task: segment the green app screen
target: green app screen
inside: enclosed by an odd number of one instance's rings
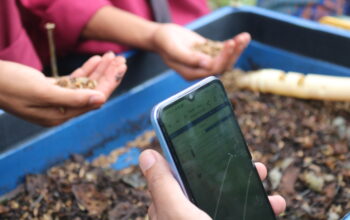
[[[267,219],[275,219],[272,211],[257,173],[253,165],[245,143],[229,102],[222,86],[218,81],[214,81],[182,98],[163,109],[160,117],[163,128],[167,135],[168,143],[175,158],[176,163],[188,192],[198,207],[205,211],[214,219],[262,220]]]

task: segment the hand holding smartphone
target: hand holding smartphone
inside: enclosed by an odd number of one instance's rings
[[[214,77],[208,77],[187,89],[158,104],[153,110],[151,118],[164,153],[170,165],[175,176],[189,199],[214,219],[259,219],[268,220],[276,219],[247,147],[233,112],[231,104],[220,81]]]

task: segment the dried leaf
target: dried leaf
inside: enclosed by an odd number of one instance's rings
[[[123,202],[116,204],[108,213],[108,219],[110,220],[114,220],[129,219],[129,217],[133,214],[131,211],[133,205],[128,202]]]
[[[4,214],[3,213],[9,212],[10,209],[8,207],[1,205],[0,206],[0,214]]]
[[[307,186],[308,187],[313,190],[317,192],[322,192],[324,185],[324,179],[318,176],[316,176],[314,172],[309,172],[307,171],[303,173],[300,178],[304,181]]]
[[[330,184],[325,187],[324,192],[326,196],[328,198],[328,202],[329,200],[333,200],[333,199],[337,192],[337,184],[333,182],[333,183]]]
[[[25,188],[26,190],[30,195],[39,194],[46,190],[48,186],[48,180],[44,175],[36,174],[29,174],[31,175],[27,175],[25,179]]]
[[[138,189],[142,189],[146,187],[146,182],[141,173],[139,172],[140,171],[136,172],[126,175],[122,177],[123,182],[133,187],[134,188]]]
[[[272,189],[276,189],[280,184],[280,182],[282,177],[282,173],[279,168],[275,168],[271,170],[269,174],[269,181],[270,179]]]
[[[72,193],[73,191],[75,197],[79,203],[81,205],[86,209],[88,210],[89,214],[89,215],[93,216],[98,215],[96,216],[101,215],[104,210],[108,207],[107,200],[107,199],[104,194],[98,192],[95,186],[96,185],[84,183],[86,184],[81,184],[73,185],[72,188]]]
[[[298,178],[300,172],[300,168],[298,167],[293,166],[289,166],[284,172],[279,189],[279,192],[282,192],[286,197],[287,198],[295,193],[295,184]]]

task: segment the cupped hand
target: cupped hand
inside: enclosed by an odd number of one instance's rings
[[[97,55],[92,57],[85,63],[84,63],[82,67],[74,71],[69,77],[86,77],[93,80],[96,80],[98,84],[95,90],[100,91],[108,98],[114,90],[118,87],[122,80],[127,69],[126,63],[126,59],[121,56],[117,56],[112,52],[106,52],[102,57]]]
[[[247,33],[243,33],[239,34],[233,38],[223,42],[223,48],[219,55],[212,57],[201,52],[193,50],[193,46],[198,43],[203,43],[207,40],[200,35],[179,25],[173,24],[161,24],[155,31],[153,35],[153,48],[160,54],[167,65],[175,70],[182,75],[185,79],[190,80],[205,77],[211,75],[223,73],[225,71],[232,68],[238,59],[240,55],[250,42],[250,35]]]
[[[170,220],[174,219],[179,220],[195,219],[202,220],[207,220],[211,219],[208,215],[193,204],[186,198],[179,185],[173,176],[165,159],[157,152],[153,150],[146,150],[139,156],[140,167],[147,180],[148,186],[153,202],[148,211],[149,219],[155,220],[166,219]],[[286,206],[286,201],[280,196],[277,195],[268,197],[275,213],[277,215],[283,212]],[[266,178],[267,173],[266,168],[262,163],[255,163],[256,167],[259,173],[261,179]]]
[[[104,104],[111,93],[120,83],[123,76],[126,70],[125,59],[122,57],[117,57],[112,53],[106,53],[103,57],[97,56],[92,57],[79,68],[70,75],[74,77],[83,76],[97,81],[98,85],[95,90],[85,89],[76,89],[76,90],[64,88],[57,86],[52,78],[46,77],[40,72],[32,68],[16,63],[5,61],[0,61],[0,107],[6,111],[35,123],[46,126],[51,126],[60,124],[76,116],[97,108]]]

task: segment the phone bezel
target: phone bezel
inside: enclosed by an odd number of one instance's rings
[[[164,126],[160,118],[160,115],[163,110],[169,106],[181,100],[186,96],[194,92],[204,88],[212,83],[219,83],[223,90],[224,90],[223,84],[221,82],[217,77],[211,76],[206,78],[186,89],[178,93],[163,101],[154,107],[151,114],[151,120],[154,127],[162,149],[169,164],[173,174],[179,183],[183,191],[188,198],[195,204],[197,203],[191,191],[186,175],[185,175],[176,153],[174,147],[171,143],[171,141],[163,134],[167,134]],[[259,175],[256,168],[242,132],[240,128],[239,129],[240,134],[243,138],[245,149],[247,151],[250,160],[254,169],[255,175]],[[266,201],[270,208],[271,214],[276,220],[276,218],[271,205],[268,199],[268,196],[262,183],[262,181],[259,181],[260,188],[262,189]],[[230,106],[234,120],[237,121],[231,102],[229,106]],[[226,93],[224,92],[226,100],[229,100]]]

